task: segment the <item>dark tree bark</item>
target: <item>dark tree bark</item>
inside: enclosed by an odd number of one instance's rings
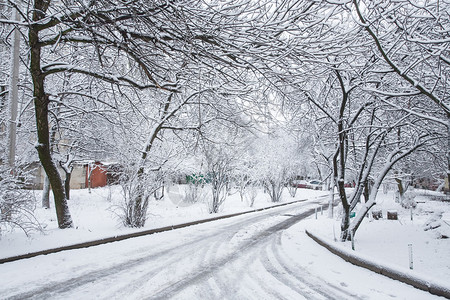
[[[343,206],[343,216],[341,224],[341,240],[344,241],[347,239],[348,231],[350,224],[350,204],[347,198],[345,190],[345,174],[347,146],[347,135],[346,131],[344,127],[344,116],[345,110],[348,100],[349,94],[345,87],[343,80],[339,71],[335,70],[336,75],[339,82],[342,93],[342,100],[340,104],[339,118],[337,124],[339,144],[338,146],[339,148],[339,170],[340,168],[339,177],[337,183],[338,191],[341,202]],[[335,170],[337,170],[337,163],[335,159]]]
[[[50,202],[49,198],[50,194],[50,190],[51,186],[50,187],[50,182],[47,175],[45,174],[43,189],[42,198],[42,207],[46,209],[50,208]],[[51,129],[50,138],[50,150],[52,154],[55,141],[56,133],[56,129],[54,125]]]
[[[64,184],[65,189],[66,199],[69,200],[70,198],[70,187],[71,173],[67,173],[66,171],[66,176]]]
[[[403,181],[399,178],[395,178],[395,180],[396,180],[399,193],[400,199],[402,199],[405,192],[404,186],[403,185]]]
[[[47,175],[45,175],[43,187],[42,198],[42,207],[46,209],[50,208],[49,194],[50,192],[50,183],[48,178]]]
[[[63,165],[60,161],[60,165],[63,170],[65,174],[64,187],[66,198],[68,201],[70,198],[70,182],[73,169],[73,167],[72,165],[71,167],[69,162],[68,165]]]
[[[369,185],[368,180],[365,180],[364,183],[364,190],[363,194],[364,196],[365,202],[368,202],[369,201],[370,189]]]
[[[45,81],[45,74],[42,73],[41,66],[41,46],[39,43],[39,33],[40,29],[38,24],[41,19],[45,17],[45,13],[48,8],[50,1],[40,0],[36,0],[34,4],[33,20],[35,23],[29,26],[30,65],[30,71],[33,84],[33,92],[35,111],[37,135],[37,143],[36,147],[40,161],[47,175],[53,191],[59,229],[74,227],[73,226],[61,177],[52,159],[51,152],[49,134],[49,122],[48,118],[49,110],[49,98],[45,91],[44,83]]]

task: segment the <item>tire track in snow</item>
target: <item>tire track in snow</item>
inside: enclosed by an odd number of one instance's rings
[[[282,244],[281,235],[278,235],[275,243],[271,245],[271,253],[274,257],[273,258],[280,266],[285,272],[294,278],[298,282],[302,282],[302,283],[318,292],[327,299],[352,299],[359,298],[358,296],[345,290],[338,286],[332,284],[312,275],[311,273],[304,268],[287,259],[288,255],[286,253],[282,253],[284,248],[276,245],[276,244]],[[330,295],[336,295],[333,297]]]
[[[277,237],[279,237],[279,234],[276,236],[261,249],[260,255],[262,263],[267,273],[271,274],[275,281],[276,280],[282,285],[293,290],[298,294],[308,299],[320,300],[327,299],[319,289],[315,290],[307,285],[304,280],[300,280],[292,275],[278,260],[273,254],[274,246],[277,242]]]
[[[57,296],[59,299],[61,295],[71,295],[75,292],[89,291],[91,287],[99,284],[110,287],[112,283],[116,284],[135,268],[139,274],[140,266],[145,266],[147,262],[152,266],[147,271],[142,273],[137,279],[133,277],[132,281],[128,283],[135,287],[148,281],[161,273],[161,269],[170,264],[176,265],[179,261],[179,257],[171,257],[171,253],[176,251],[180,248],[180,244],[168,249],[159,250],[159,252],[132,259],[118,264],[112,265],[83,273],[67,280],[46,282],[44,286],[40,286],[35,282],[36,287],[31,286],[28,292],[17,294],[12,291],[7,291],[6,295],[13,294],[8,299],[48,299]],[[186,251],[198,251],[203,248],[205,244],[214,242],[217,237],[225,233],[227,238],[220,240],[220,244],[230,240],[230,236],[234,235],[233,231],[237,231],[246,225],[260,222],[268,218],[279,215],[285,212],[292,210],[292,207],[283,207],[275,211],[266,211],[262,214],[248,217],[231,224],[227,224],[224,228],[218,231],[197,237],[188,242],[183,242],[181,247],[186,248]],[[209,274],[219,266],[225,264],[230,260],[236,259],[239,255],[235,253],[222,259],[219,264],[212,267],[208,265],[211,261],[206,261],[198,268],[190,273],[195,275],[191,278],[180,279],[174,283],[172,281],[168,283],[169,287],[159,292],[156,296],[170,293],[171,290],[176,291],[178,287],[188,286],[190,282],[195,282],[208,276],[200,274]],[[281,230],[286,224],[282,221],[283,225],[278,224],[270,228],[270,231],[277,230]],[[258,238],[248,243],[244,244],[243,248],[247,248],[252,246]],[[301,208],[315,202],[301,203],[295,208]],[[270,234],[264,231],[260,237],[264,237]],[[311,208],[305,215],[311,214],[313,210]],[[126,282],[119,285],[125,287],[127,284]],[[293,222],[288,222],[291,226],[298,221]],[[74,251],[84,251],[82,250],[71,250]]]
[[[262,243],[273,234],[279,231],[286,229],[315,212],[313,208],[311,208],[298,215],[292,216],[287,219],[276,224],[261,232],[240,246],[240,251],[231,254],[220,259],[213,264],[209,265],[207,269],[200,272],[197,272],[190,274],[189,278],[181,279],[177,281],[173,282],[153,296],[145,299],[166,299],[174,297],[185,289],[192,285],[197,285],[207,278],[212,276],[211,274],[219,270],[230,263],[237,260],[241,257],[240,253],[258,244]]]
[[[150,262],[153,265],[147,273],[141,275],[139,279],[152,278],[164,268],[166,264],[175,264],[179,261],[179,257],[170,257],[169,253],[173,252],[179,249],[179,245],[170,248],[148,256],[140,257],[107,267],[88,272],[64,281],[56,282],[50,282],[42,288],[35,289],[22,294],[12,296],[6,299],[38,299],[49,298],[53,295],[60,295],[72,293],[81,287],[81,288],[85,289],[85,287],[93,284],[100,279],[115,282],[117,282],[116,278],[121,278],[124,273],[128,273],[135,268],[144,267],[146,262]],[[212,233],[208,236],[203,236],[196,239],[183,245],[187,247],[201,243],[208,239],[215,238],[216,234]],[[199,246],[193,249],[196,250],[203,249]],[[138,284],[143,282],[137,281],[136,283]],[[137,277],[133,277],[134,282]]]
[[[280,253],[281,243],[281,235],[279,230],[287,228],[294,224],[308,215],[312,214],[313,210],[310,210],[300,215],[294,216],[289,219],[271,227],[252,239],[251,241],[243,244],[239,250],[241,252],[252,246],[256,245],[261,248],[259,254],[252,249],[251,254],[238,257],[231,255],[227,259],[218,260],[215,268],[206,273],[199,274],[187,282],[181,281],[175,283],[170,287],[148,299],[176,298],[179,293],[189,289],[193,286],[205,285],[201,279],[207,276],[212,276],[214,284],[213,286],[210,280],[208,287],[201,287],[203,291],[208,288],[211,290],[201,293],[205,295],[211,295],[216,290],[235,292],[238,296],[251,295],[250,299],[267,298],[267,297],[281,299],[297,299],[305,297],[307,299],[354,299],[355,295],[347,292],[339,287],[333,286],[328,283],[317,278],[314,280],[304,278],[314,278],[311,274],[303,269],[297,274],[298,266],[290,266]],[[246,278],[243,282],[247,285],[250,283],[255,289],[248,291],[240,289],[237,290],[233,288],[238,286],[237,282],[242,279],[244,273]],[[233,273],[234,261],[243,256],[249,256],[246,259],[247,264],[242,264],[241,270]],[[262,273],[269,274],[279,283],[276,289],[271,288],[267,281],[267,276],[262,276]],[[277,292],[282,288],[295,291],[296,295]],[[226,294],[222,292],[216,299],[229,299],[230,294]],[[256,296],[253,292],[263,292]],[[229,240],[223,242],[228,244]],[[256,274],[254,277],[249,274]],[[261,243],[261,237],[264,239]]]
[[[224,256],[219,257],[216,261],[208,262],[208,268],[189,274],[186,278],[172,281],[159,291],[146,299],[160,299],[177,298],[177,295],[190,289],[204,285],[205,281],[210,278],[214,278],[214,282],[220,286],[224,287],[223,291],[229,291],[230,287],[228,279],[223,283],[218,283],[220,278],[216,274],[224,269],[223,267],[236,260],[241,256],[242,251],[249,249],[263,239],[268,237],[274,232],[284,229],[291,226],[307,216],[311,215],[315,209],[311,208],[299,215],[293,216],[286,220],[286,216],[282,216],[283,212],[281,211],[276,214],[252,220],[242,222],[236,226],[232,226],[232,234],[228,234],[226,238],[221,238],[222,244],[228,244],[244,225],[251,225],[268,219],[269,217],[277,215],[277,217],[281,217],[283,221],[279,221],[274,225],[266,229],[242,243],[236,251]],[[213,292],[210,290],[197,295],[197,297],[204,297],[204,295],[209,295]],[[303,205],[303,209],[310,206],[315,206],[316,202],[310,202]],[[265,295],[270,294],[273,290],[268,290]],[[213,288],[210,284],[205,287]],[[205,286],[201,289],[204,290]]]
[[[231,261],[217,271],[214,276],[215,281],[222,291],[228,291],[228,293],[222,292],[222,296],[215,299],[233,299],[233,297],[249,299],[266,299],[269,297],[272,299],[284,299],[283,294],[278,292],[273,285],[267,282],[267,270],[264,268],[259,255],[259,244],[257,249],[252,248],[247,252],[242,253],[239,261]],[[235,236],[239,234],[238,231]]]

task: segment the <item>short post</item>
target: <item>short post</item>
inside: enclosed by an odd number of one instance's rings
[[[410,216],[412,222],[413,220],[413,208],[411,204],[410,209]]]
[[[320,206],[321,214],[322,216],[323,214],[323,205]]]
[[[354,239],[354,234],[352,229],[350,232],[351,240],[352,250],[355,250]]]
[[[409,254],[409,267],[412,271],[413,267],[413,259],[412,244],[408,244]]]
[[[317,219],[317,207],[315,207],[315,219]]]
[[[333,225],[333,232],[334,240],[336,243],[337,239],[336,236],[334,222]]]

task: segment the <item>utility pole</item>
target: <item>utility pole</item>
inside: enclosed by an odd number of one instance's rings
[[[18,87],[19,65],[20,41],[20,34],[17,26],[14,30],[12,46],[12,54],[11,75],[9,91],[10,115],[8,145],[9,151],[8,158],[8,162],[10,167],[14,167],[15,163],[16,145],[16,137],[18,105]],[[17,9],[13,9],[14,20],[19,22],[19,14]]]

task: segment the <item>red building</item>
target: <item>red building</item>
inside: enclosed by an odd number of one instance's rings
[[[108,182],[108,178],[107,173],[108,167],[104,165],[100,162],[99,161],[95,161],[95,162],[87,164],[86,167],[86,171],[85,186],[89,188],[89,180],[90,182],[90,187],[93,188],[106,186]]]

